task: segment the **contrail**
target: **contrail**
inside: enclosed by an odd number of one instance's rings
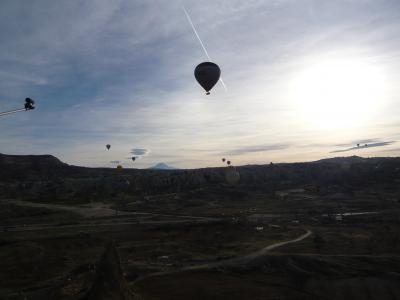
[[[27,110],[25,108],[21,108],[21,109],[12,110],[12,111],[1,112],[0,115],[1,116],[2,116],[15,113]]]
[[[192,20],[184,6],[182,6],[182,8],[185,14],[187,19],[193,30],[197,38],[200,43],[201,47],[203,48],[204,52],[209,60],[210,61],[212,61],[208,53],[208,52],[205,47],[204,44],[201,39],[192,21]],[[220,78],[221,84],[222,84],[225,90],[226,92],[227,90],[227,88],[221,76]]]
[[[184,6],[182,6],[182,8],[186,16],[186,17],[192,28],[202,47],[208,59],[211,61],[211,59],[199,35],[198,34],[196,29],[191,19],[191,18],[188,13]]]

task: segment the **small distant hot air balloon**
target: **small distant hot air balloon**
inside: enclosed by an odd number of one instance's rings
[[[224,158],[222,158],[222,162],[225,162],[227,160]]]
[[[136,157],[132,157],[132,158],[133,163],[136,159]]]
[[[365,144],[365,147],[368,147],[368,144]]]
[[[357,146],[358,147],[361,145],[358,143]]]
[[[211,90],[218,81],[220,77],[221,71],[218,65],[214,63],[210,62],[204,62],[202,63],[201,63],[195,68],[194,75],[199,84],[205,89],[207,95],[209,95]]]
[[[109,144],[106,145],[107,150],[109,150],[111,147],[111,145]]]
[[[231,161],[228,160],[227,163],[228,167],[229,166],[231,165]]]

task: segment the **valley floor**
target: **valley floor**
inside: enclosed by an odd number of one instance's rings
[[[119,209],[109,203],[70,204],[64,203],[53,204],[12,199],[0,200],[1,211],[0,238],[0,299],[94,299],[98,286],[114,285],[117,280],[126,291],[113,290],[107,299],[341,299],[400,299],[400,225],[397,205],[391,211],[384,204],[372,205],[374,198],[365,191],[356,195],[358,200],[335,196],[335,207],[327,199],[322,209],[313,213],[298,207],[301,200],[308,208],[312,201],[322,207],[323,199],[306,195],[302,201],[301,195],[278,200],[288,208],[286,212],[273,200],[267,201],[259,195],[251,201],[241,204],[236,202],[227,206],[224,214],[216,213],[215,205],[186,210],[160,207],[156,210],[142,206],[136,210],[129,206]],[[117,254],[104,265],[105,251],[111,240]],[[107,269],[108,278],[100,277],[100,265]],[[363,202],[357,210],[356,202]]]

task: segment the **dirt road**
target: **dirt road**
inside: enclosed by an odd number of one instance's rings
[[[181,268],[182,269],[172,271],[158,272],[146,275],[137,279],[133,284],[139,281],[146,279],[150,277],[166,275],[174,274],[186,271],[195,270],[203,270],[221,267],[229,266],[238,265],[242,264],[243,265],[261,256],[270,251],[283,246],[294,243],[301,242],[312,234],[312,231],[307,229],[305,233],[298,237],[294,239],[287,241],[279,242],[265,247],[255,252],[246,255],[233,258],[217,262],[209,263],[198,265]]]
[[[80,215],[86,218],[100,217],[115,216],[116,214],[116,210],[109,207],[112,205],[98,202],[91,203],[86,205],[76,206],[59,204],[43,203],[32,202],[12,199],[14,200],[1,200],[1,202],[21,206],[28,207],[45,208],[55,210],[62,210],[72,212]],[[134,212],[120,212],[119,210],[118,215],[134,215]]]
[[[154,224],[156,225],[182,223],[208,223],[218,221],[217,218],[183,215],[161,214],[157,213],[135,212],[130,212],[118,211],[118,216],[114,209],[110,208],[110,204],[100,203],[95,203],[79,206],[74,206],[58,204],[44,203],[40,203],[18,200],[0,200],[2,202],[27,207],[45,208],[55,210],[62,210],[72,212],[81,215],[84,219],[81,221],[70,224],[31,224],[11,226],[10,225],[0,226],[0,231],[13,231],[13,232],[42,230],[75,228],[86,229],[100,227],[146,224]],[[143,217],[163,217],[168,218],[165,220],[145,220]],[[116,217],[109,221],[100,220],[96,222],[95,218],[101,218],[104,217]],[[136,217],[142,217],[143,218],[136,220],[124,220],[124,217]],[[85,218],[89,219],[86,223]]]
[[[295,239],[290,240],[276,243],[265,247],[255,252],[242,256],[218,262],[207,264],[195,266],[188,267],[185,269],[190,270],[207,269],[211,268],[224,266],[238,264],[245,264],[250,261],[259,257],[270,251],[283,246],[290,244],[299,242],[309,237],[312,233],[309,229],[304,234]]]

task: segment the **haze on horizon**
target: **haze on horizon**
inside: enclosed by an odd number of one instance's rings
[[[276,162],[306,161],[342,155],[379,156],[399,156],[400,148],[396,143],[400,135],[400,107],[398,103],[400,72],[400,2],[392,0],[295,1],[291,0],[251,1],[228,0],[212,1],[148,1],[123,0],[63,1],[40,0],[33,2],[18,0],[5,0],[0,2],[0,112],[20,107],[26,96],[37,100],[37,110],[0,118],[0,153],[15,154],[53,154],[69,164],[92,166],[113,166],[110,162],[121,161],[124,166],[133,166],[129,159],[133,154],[142,157],[135,162],[136,167],[146,167],[162,162],[181,168],[220,166],[222,157],[228,157],[234,165]],[[198,63],[208,60],[190,27],[182,10],[183,5],[188,11],[213,61],[220,65],[227,91],[218,83],[208,97],[194,79],[193,71]],[[356,143],[371,145],[357,150]],[[105,144],[113,145],[109,152],[105,148]]]

